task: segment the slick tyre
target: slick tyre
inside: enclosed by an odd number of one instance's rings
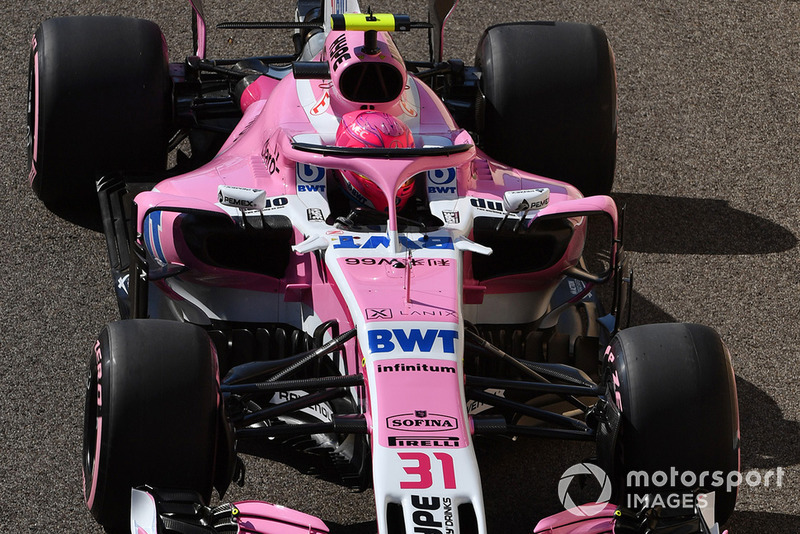
[[[519,169],[570,183],[585,195],[608,194],[612,189],[617,147],[617,93],[614,56],[604,31],[592,25],[558,22],[526,22],[492,26],[484,32],[477,49],[476,65],[481,71],[481,88],[484,98],[483,106],[479,106],[477,121],[482,147],[489,156]]]
[[[65,17],[45,20],[35,32],[30,55],[27,116],[28,132],[29,182],[37,195],[51,211],[72,222],[93,228],[100,227],[99,206],[95,186],[96,179],[110,172],[152,173],[165,170],[171,119],[171,86],[165,42],[158,26],[150,21],[120,17]]]
[[[83,468],[85,501],[96,520],[109,530],[125,530],[129,517],[131,487],[147,484],[154,487],[196,491],[208,503],[217,473],[229,473],[228,464],[232,455],[221,405],[216,356],[206,332],[196,326],[177,322],[147,319],[121,321],[107,325],[102,331],[89,359],[83,438]]]
[[[723,525],[733,511],[737,496],[736,487],[730,488],[726,483],[728,474],[739,470],[739,422],[735,380],[729,354],[716,332],[707,327],[694,324],[654,324],[624,329],[613,339],[605,356],[605,373],[611,398],[622,413],[612,476],[622,505],[631,506],[627,501],[637,495],[658,494],[662,496],[715,491],[715,520]]]

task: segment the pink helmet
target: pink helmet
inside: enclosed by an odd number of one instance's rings
[[[375,148],[404,148],[413,147],[413,138],[410,130],[406,124],[391,115],[381,112],[359,110],[347,113],[343,116],[336,135],[336,145],[342,147]],[[356,202],[380,211],[387,211],[388,207],[385,196],[374,182],[365,176],[344,169],[337,175],[345,193]],[[414,178],[409,178],[399,189],[396,194],[396,207],[401,210],[414,191]]]

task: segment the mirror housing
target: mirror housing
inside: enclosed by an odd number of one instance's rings
[[[538,188],[534,189],[530,189],[514,191],[508,191],[504,193],[503,200],[504,209],[510,213],[516,213],[540,210],[548,206],[550,197],[550,192],[549,188]]]
[[[220,204],[241,209],[262,210],[266,208],[266,190],[225,185],[218,186],[218,200]]]

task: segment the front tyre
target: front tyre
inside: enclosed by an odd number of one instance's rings
[[[723,525],[733,512],[737,495],[736,487],[728,487],[729,474],[739,470],[739,421],[735,379],[729,353],[716,332],[708,327],[694,324],[652,324],[625,329],[614,337],[605,355],[605,372],[611,399],[621,411],[622,418],[612,476],[624,505],[649,493],[676,500],[678,494],[715,491],[715,519]]]
[[[232,454],[225,446],[226,425],[222,416],[216,355],[205,331],[191,324],[147,319],[121,321],[107,325],[102,331],[90,357],[85,410],[83,447],[84,500],[97,521],[109,530],[124,530],[129,520],[131,487],[147,484],[156,487],[190,490],[199,493],[207,504],[217,474],[230,472],[226,465]]]

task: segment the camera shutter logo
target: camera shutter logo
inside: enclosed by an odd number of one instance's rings
[[[605,504],[609,502],[612,492],[611,481],[603,469],[596,465],[589,463],[582,463],[571,466],[562,475],[558,485],[558,495],[561,502],[565,509],[578,516],[593,516],[599,513],[605,508]],[[594,503],[577,506],[567,491],[574,477],[592,475],[597,481],[601,488],[600,494]]]

